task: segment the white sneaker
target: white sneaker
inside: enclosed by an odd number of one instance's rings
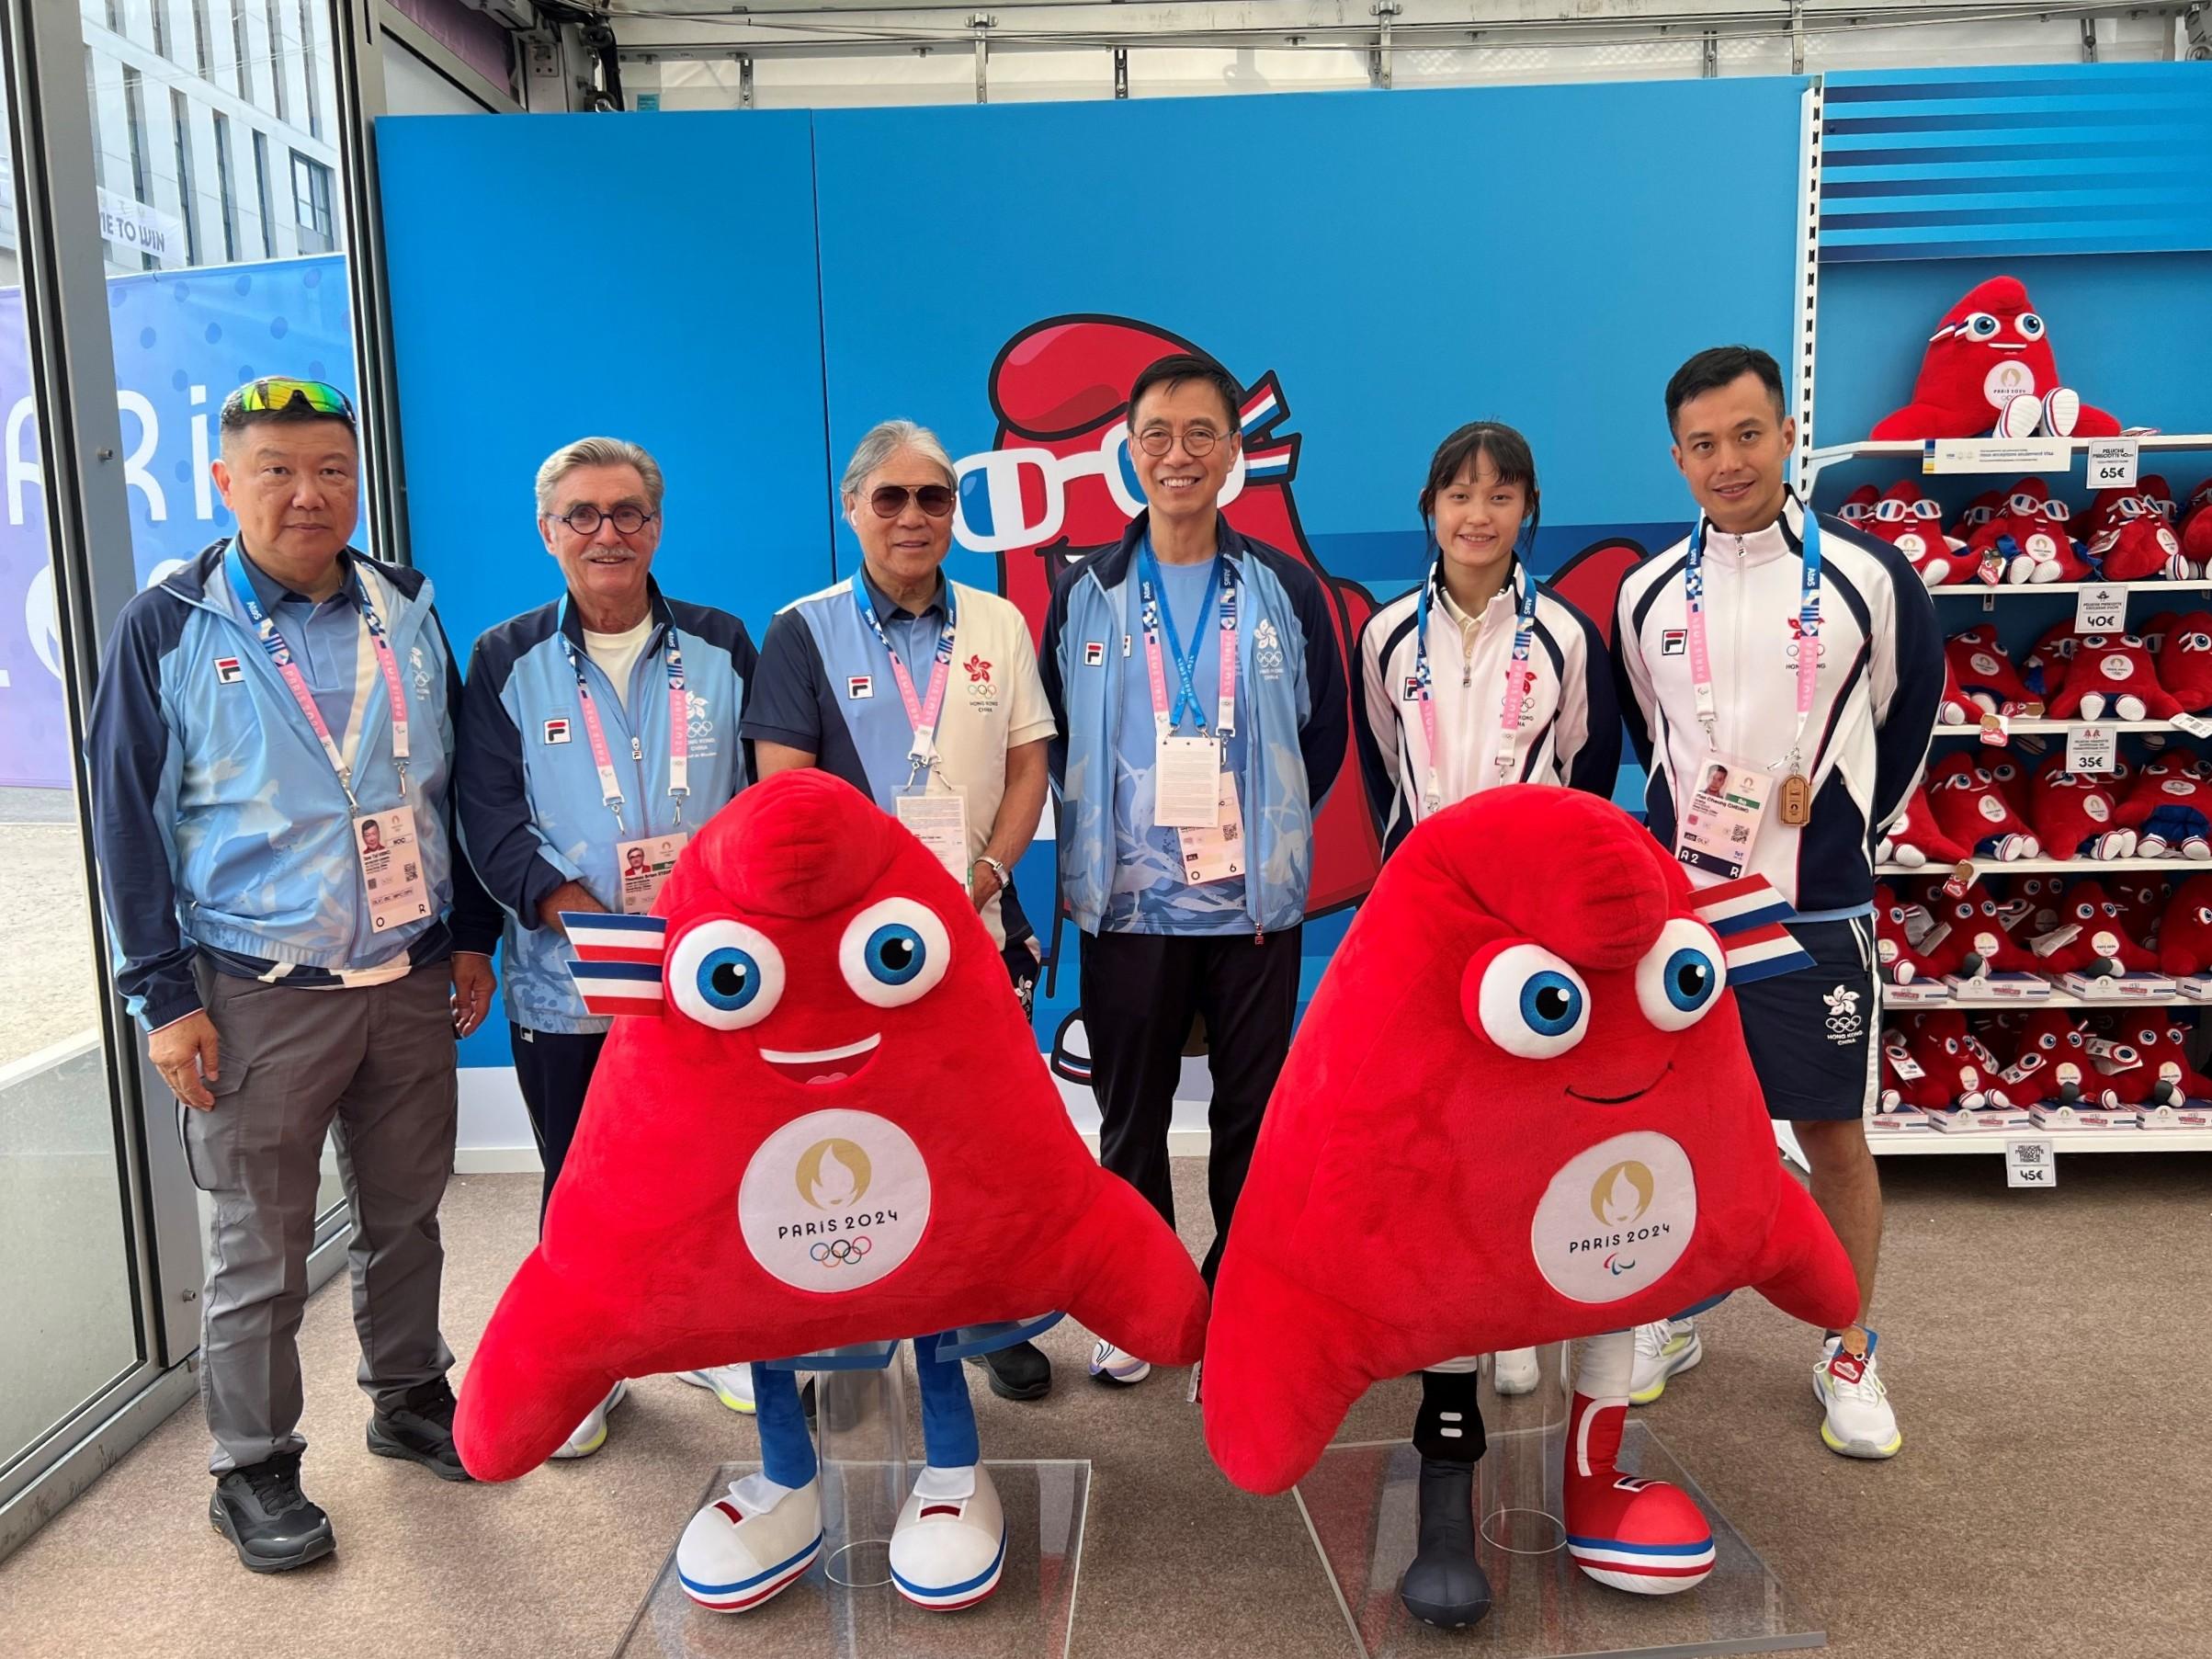
[[[556,1460],[577,1460],[595,1454],[604,1444],[607,1437],[607,1414],[627,1396],[627,1380],[618,1381],[606,1398],[595,1407],[571,1434],[562,1446],[550,1455]]]
[[[987,1470],[977,1464],[952,1471],[925,1466],[899,1516],[890,1541],[890,1565],[896,1589],[908,1601],[934,1610],[951,1611],[974,1605],[993,1592],[1000,1582],[1005,1559],[1006,1529],[1001,1501]]]
[[[1533,1347],[1500,1351],[1494,1356],[1493,1380],[1496,1392],[1503,1396],[1521,1396],[1536,1392],[1540,1380],[1540,1369],[1536,1350]]]
[[[1884,1384],[1877,1374],[1871,1332],[1868,1349],[1862,1359],[1843,1350],[1840,1336],[1826,1339],[1814,1372],[1815,1395],[1825,1410],[1821,1437],[1831,1450],[1850,1457],[1882,1460],[1895,1455],[1901,1447],[1901,1437]]]
[[[1633,1404],[1649,1404],[1662,1396],[1671,1378],[1696,1366],[1702,1359],[1702,1343],[1692,1320],[1663,1320],[1636,1327],[1635,1352],[1628,1398]]]
[[[749,1415],[756,1411],[750,1364],[741,1364],[690,1370],[678,1374],[683,1381],[713,1392],[726,1407],[733,1411]]]
[[[758,1607],[800,1577],[819,1555],[823,1539],[818,1479],[799,1489],[784,1488],[756,1473],[732,1483],[725,1495],[697,1512],[679,1540],[675,1560],[685,1592],[696,1603],[717,1611],[736,1612]]]
[[[1114,1386],[1129,1386],[1141,1381],[1150,1374],[1151,1365],[1102,1339],[1097,1342],[1089,1364],[1090,1374],[1095,1381]]]

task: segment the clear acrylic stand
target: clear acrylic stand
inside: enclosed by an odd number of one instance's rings
[[[973,1608],[946,1614],[914,1607],[899,1595],[889,1571],[889,1540],[920,1465],[908,1455],[922,1440],[906,1384],[907,1353],[893,1354],[889,1367],[873,1366],[866,1352],[848,1349],[854,1366],[815,1372],[824,1545],[817,1564],[775,1599],[749,1611],[726,1615],[701,1608],[686,1597],[676,1572],[674,1546],[617,1653],[617,1659],[870,1659],[890,1654],[933,1659],[1064,1659],[1071,1639],[1091,1472],[1089,1460],[984,1461],[1002,1500],[1007,1527],[1006,1563],[997,1592]],[[702,1505],[720,1495],[727,1483],[760,1468],[756,1460],[714,1468],[699,1497]]]
[[[1571,1352],[1564,1342],[1537,1347],[1538,1382],[1533,1392],[1502,1396],[1495,1386],[1495,1356],[1484,1356],[1480,1371],[1479,1402],[1491,1448],[1478,1466],[1475,1500],[1480,1536],[1494,1550],[1516,1556],[1546,1556],[1565,1549],[1562,1460],[1571,1398]]]

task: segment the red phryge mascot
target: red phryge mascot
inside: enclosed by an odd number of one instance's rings
[[[1909,404],[1877,422],[1871,435],[1877,440],[1982,437],[2026,437],[2039,431],[2053,437],[2107,437],[2120,434],[2120,422],[2105,411],[2088,405],[2059,380],[2046,324],[2033,310],[2023,284],[2010,276],[1997,276],[1979,284],[1951,308],[1928,343]]]
[[[587,1006],[616,1019],[539,1244],[510,1283],[470,1364],[454,1426],[458,1449],[477,1479],[509,1480],[537,1467],[617,1380],[914,1337],[928,1462],[889,1546],[898,1589],[924,1607],[962,1607],[996,1588],[1006,1545],[999,1499],[979,1458],[959,1355],[1016,1339],[1058,1308],[1148,1359],[1189,1364],[1201,1351],[1207,1297],[1187,1252],[1133,1188],[1101,1169],[1072,1128],[990,939],[965,893],[915,836],[841,780],[801,769],[743,790],[684,850],[652,917],[568,916]],[[725,1611],[757,1606],[801,1575],[822,1548],[820,1486],[792,1371],[754,1365],[764,1468],[698,1514],[678,1546],[677,1564],[692,1598]]]
[[[1663,1594],[1700,1583],[1714,1562],[1709,1525],[1679,1488],[1621,1477],[1616,1467],[1633,1358],[1632,1328],[1746,1284],[1804,1321],[1839,1330],[1857,1316],[1857,1286],[1842,1246],[1801,1187],[1783,1176],[1728,983],[1803,963],[1772,889],[1756,879],[1693,892],[1685,872],[1624,812],[1592,795],[1517,784],[1480,793],[1422,823],[1387,865],[1320,983],[1270,1104],[1220,1268],[1203,1375],[1207,1443],[1229,1478],[1253,1493],[1280,1493],[1308,1472],[1355,1400],[1371,1384],[1468,1355],[1583,1336],[1565,1479],[1566,1523],[1577,1563],[1601,1583]],[[1282,1340],[1299,1332],[1299,1381],[1285,1387]]]

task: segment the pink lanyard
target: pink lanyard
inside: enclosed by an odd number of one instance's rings
[[[956,602],[951,583],[940,575],[942,599],[946,619],[934,655],[930,685],[925,696],[918,694],[909,670],[893,646],[866,591],[863,574],[856,572],[852,585],[858,609],[890,658],[894,680],[912,729],[909,788],[918,774],[936,762],[935,737],[949,680],[951,660],[954,654],[957,621]]]
[[[1526,595],[1518,608],[1500,722],[1501,740],[1494,764],[1501,782],[1510,781],[1514,769],[1523,708],[1535,677],[1531,659],[1537,597],[1534,577],[1522,571]],[[1442,798],[1437,744],[1437,724],[1433,698],[1433,676],[1427,645],[1427,629],[1433,594],[1442,583],[1441,560],[1422,589],[1416,609],[1416,673],[1421,717],[1428,755],[1424,811],[1431,815],[1441,809]]]
[[[681,653],[673,622],[666,626],[664,652],[669,688],[670,756],[668,764],[669,793],[675,802],[675,822],[679,829],[682,824],[682,801],[687,794],[687,709]],[[624,799],[602,724],[584,671],[583,660],[563,631],[561,636],[574,674],[583,721],[605,803],[615,816],[618,835],[625,831],[622,811]],[[639,745],[633,741],[633,756],[642,756]]]
[[[1820,647],[1821,555],[1818,520],[1809,509],[1803,514],[1802,564],[1800,607],[1796,621],[1798,651],[1796,681],[1797,725],[1787,758],[1796,771],[1817,687]],[[1687,643],[1696,716],[1711,749],[1716,747],[1717,702],[1706,627],[1703,565],[1705,522],[1702,516],[1694,528],[1685,559],[1685,578]]]
[[[234,540],[224,561],[236,601],[246,615],[260,643],[304,715],[328,759],[354,812],[360,810],[352,787],[352,769],[329,729],[288,642],[261,604],[244,568],[244,555]],[[386,687],[393,730],[392,751],[403,797],[406,794],[407,764],[410,755],[408,708],[395,657],[370,597],[365,575],[357,581],[359,624],[368,637]],[[357,708],[353,712],[357,751],[359,734],[367,730],[368,710]]]

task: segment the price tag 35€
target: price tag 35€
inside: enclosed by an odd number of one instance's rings
[[[2116,770],[2116,729],[2109,724],[2084,723],[2072,725],[2068,728],[2065,770],[2075,775],[2111,774]]]
[[[2078,593],[2074,631],[2079,634],[2096,635],[2115,635],[2125,633],[2128,590],[2124,584],[2096,584],[2083,586]]]

